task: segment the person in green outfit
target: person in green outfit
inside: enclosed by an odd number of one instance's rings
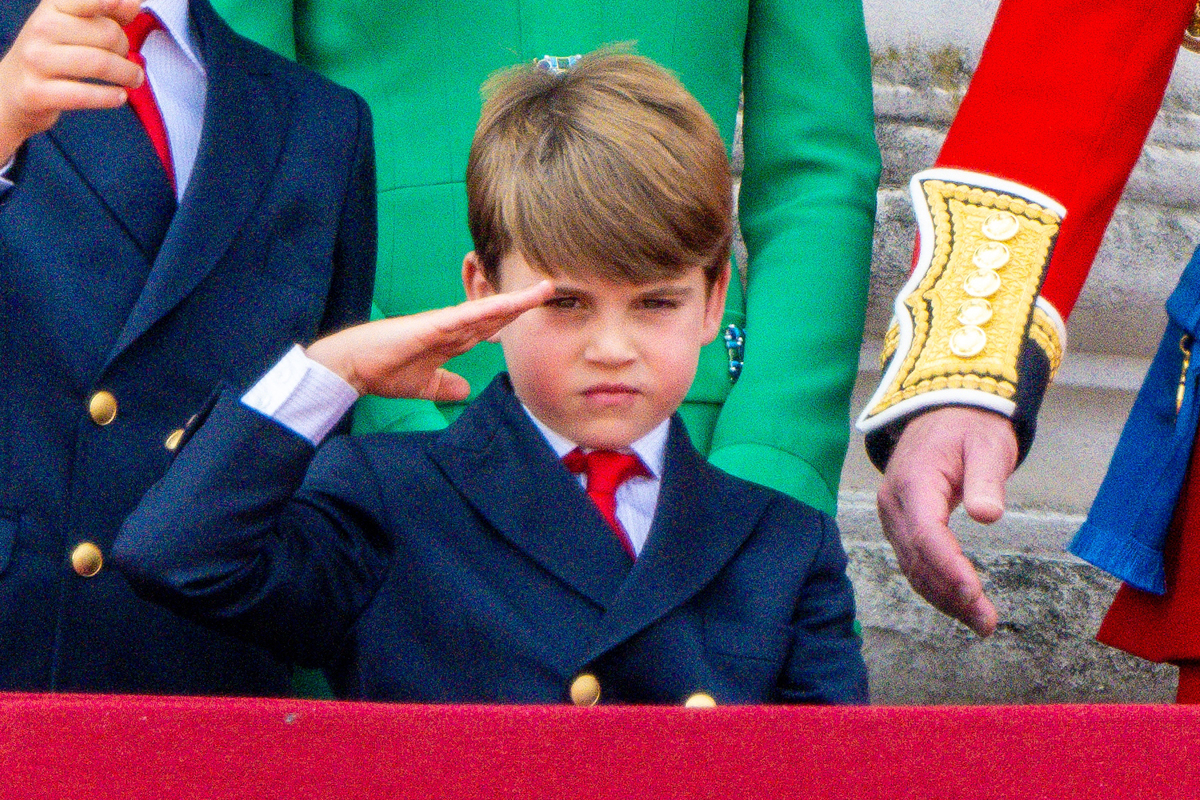
[[[781,490],[829,514],[836,510],[837,487],[848,438],[848,401],[857,366],[868,279],[879,157],[874,137],[868,50],[859,0],[722,0],[568,0],[500,3],[333,0],[215,0],[214,4],[238,30],[364,95],[375,119],[380,231],[374,314],[393,316],[449,305],[463,299],[457,267],[462,253],[471,248],[463,183],[470,142],[481,105],[479,86],[495,70],[546,56],[568,57],[613,42],[631,42],[636,52],[672,69],[714,118],[726,142],[733,142],[740,93],[744,90],[744,164],[738,210],[748,257],[742,283],[731,286],[722,327],[729,333],[704,349],[696,379],[681,411],[697,447],[716,465],[739,477]],[[442,428],[463,406],[369,399],[356,408],[356,431]],[[479,347],[449,365],[480,391],[503,366],[499,347]]]

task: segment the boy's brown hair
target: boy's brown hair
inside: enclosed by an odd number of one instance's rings
[[[675,77],[646,58],[608,48],[585,56],[563,74],[553,74],[530,64],[496,74],[484,86],[485,102],[470,153],[467,174],[469,222],[476,252],[488,280],[496,287],[498,265],[507,254],[519,253],[532,265],[547,272],[585,270],[611,280],[639,283],[676,276],[690,267],[703,266],[710,287],[729,262],[732,202],[731,175],[725,146],[711,118]]]

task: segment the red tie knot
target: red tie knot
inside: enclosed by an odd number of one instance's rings
[[[140,53],[145,40],[151,32],[163,29],[161,22],[155,15],[147,11],[141,11],[130,24],[124,27],[124,31],[129,41],[130,53]]]
[[[575,449],[562,458],[564,463],[571,472],[585,475],[587,479],[587,491],[589,495],[596,494],[613,495],[618,487],[630,478],[642,476],[649,476],[649,472],[636,455],[608,450],[594,450],[585,454],[579,449]]]

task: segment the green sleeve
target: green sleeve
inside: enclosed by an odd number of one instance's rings
[[[794,1],[764,0],[751,3],[745,54],[744,168],[739,202],[740,222],[748,251],[745,358],[743,371],[720,414],[710,453],[710,461],[736,475],[779,489],[829,513],[836,511],[837,486],[849,436],[849,395],[856,375],[869,274],[875,199],[880,163],[874,135],[869,53],[860,3],[855,0]]]
[[[295,58],[295,46],[293,22],[293,0],[212,0],[212,5],[221,17],[227,21],[236,32],[261,44],[288,58]]]

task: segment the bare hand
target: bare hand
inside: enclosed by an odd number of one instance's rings
[[[144,79],[143,70],[127,59],[128,41],[122,28],[134,19],[140,8],[139,0],[43,0],[25,23],[10,49],[0,61],[0,164],[7,162],[26,139],[53,126],[62,112],[67,110],[116,108],[127,100],[126,88],[139,86]]]
[[[895,550],[901,568],[915,590],[939,610],[962,621],[981,636],[990,636],[997,624],[997,610],[983,592],[982,583],[948,526],[949,516],[960,501],[971,518],[984,524],[998,521],[1004,513],[1004,484],[1015,468],[1018,446],[1011,422],[999,414],[976,408],[948,407],[923,413],[909,422],[894,449],[878,493],[878,506],[884,532]]]
[[[553,283],[543,281],[530,287],[416,315],[380,320],[352,327],[323,338],[307,348],[307,355],[341,376],[361,394],[372,394],[392,398],[420,398],[438,401],[459,401],[469,396],[470,387],[465,379],[442,368],[445,362],[491,337],[524,312],[541,304],[553,294]]]

